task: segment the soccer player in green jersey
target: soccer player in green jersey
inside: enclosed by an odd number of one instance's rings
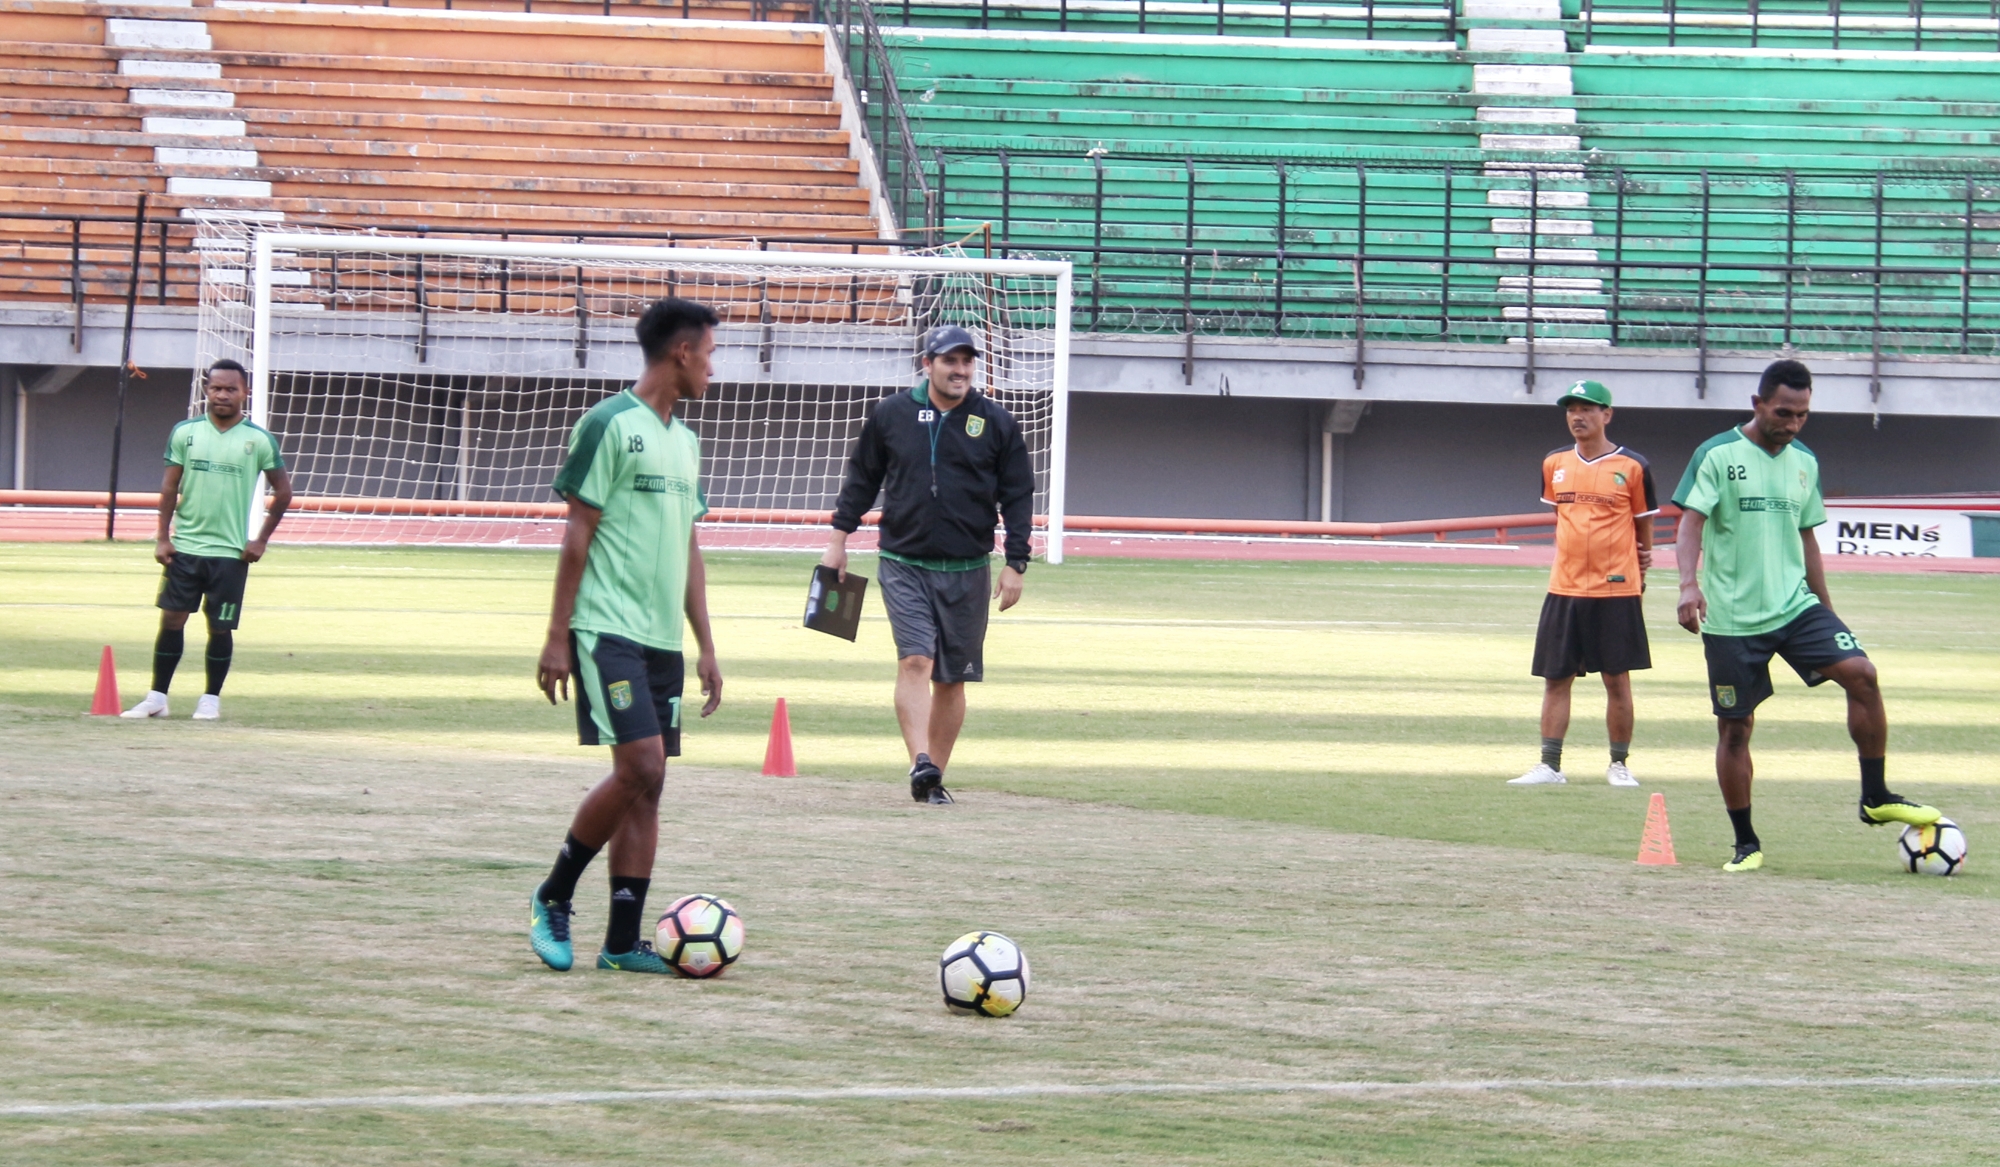
[[[594,406],[577,424],[553,488],[568,504],[549,627],[537,668],[538,684],[553,705],[574,679],[580,742],[611,747],[613,771],[586,794],[548,878],[531,895],[530,941],[537,956],[559,972],[573,967],[570,933],[573,889],[598,851],[609,848],[611,900],[606,940],[595,965],[601,969],[662,974],[673,970],[639,933],[655,857],[659,807],[668,757],[680,755],[683,619],[692,628],[699,652],[696,669],[708,717],[723,696],[706,603],[705,572],[693,525],[705,512],[698,437],[672,414],[680,400],[699,400],[708,389],[717,315],[705,305],[671,297],[652,304],[636,325],[646,367],[633,387]]]
[[[1694,453],[1673,498],[1685,510],[1678,528],[1679,623],[1703,637],[1713,711],[1718,720],[1717,776],[1737,841],[1725,871],[1757,870],[1763,863],[1761,844],[1751,824],[1752,761],[1749,748],[1756,707],[1773,693],[1768,664],[1773,654],[1781,656],[1810,687],[1832,680],[1846,691],[1849,732],[1859,752],[1861,822],[1927,825],[1938,821],[1941,812],[1888,791],[1885,776],[1887,720],[1874,666],[1849,628],[1833,613],[1820,550],[1811,529],[1826,522],[1817,458],[1796,439],[1810,412],[1812,383],[1808,368],[1795,360],[1781,360],[1766,368],[1753,404],[1754,419],[1707,441]]]
[[[204,377],[205,413],[177,424],[170,434],[160,495],[155,556],[164,569],[156,603],[162,614],[155,646],[152,685],[145,698],[122,715],[127,719],[163,718],[169,715],[168,690],[183,653],[186,621],[199,606],[207,617],[206,685],[193,714],[195,720],[217,720],[220,715],[219,695],[233,659],[233,631],[239,626],[249,564],[259,561],[291,502],[291,486],[275,436],[246,418],[247,373],[237,361],[224,359],[209,368]],[[274,495],[256,539],[248,539],[248,524],[259,472],[268,475]]]

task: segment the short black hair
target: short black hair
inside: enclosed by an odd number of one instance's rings
[[[652,364],[664,359],[670,347],[686,333],[716,327],[720,321],[714,310],[704,304],[676,297],[667,297],[653,303],[642,315],[636,325],[636,336],[647,363]]]
[[[204,377],[205,381],[209,380],[216,371],[233,371],[239,374],[244,380],[246,388],[250,379],[248,371],[241,363],[229,358],[221,358],[212,363]]]
[[[1760,400],[1769,401],[1779,387],[1810,391],[1813,387],[1811,372],[1802,362],[1791,359],[1782,359],[1771,364],[1762,374],[1757,395]]]

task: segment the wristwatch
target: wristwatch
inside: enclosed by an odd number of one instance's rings
[[[1020,560],[1008,560],[1006,566],[1014,570],[1018,573],[1024,574],[1029,565],[1029,561],[1025,559]]]

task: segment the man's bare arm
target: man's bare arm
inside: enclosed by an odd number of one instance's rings
[[[569,644],[569,628],[588,555],[602,512],[571,497],[568,506],[563,540],[560,548],[550,622],[537,669],[537,683],[552,704],[556,704],[558,685],[565,701],[569,697],[567,682],[573,670]]]
[[[1802,542],[1807,586],[1830,612],[1833,608],[1826,580],[1822,554],[1817,540],[1808,528],[1799,532]]]
[[[1706,515],[1688,508],[1683,511],[1676,534],[1676,555],[1680,586],[1680,595],[1677,611],[1677,621],[1690,632],[1699,633],[1701,623],[1706,614],[1706,602],[1699,586],[1698,573]]]
[[[175,549],[171,540],[171,523],[178,504],[178,495],[184,472],[181,466],[168,463],[163,478],[159,498],[155,558],[163,566],[169,565],[175,554]]]
[[[722,679],[716,658],[706,597],[705,568],[696,533],[691,531],[689,547],[689,565],[686,586],[685,612],[694,634],[698,649],[696,671],[701,691],[706,698],[700,714],[706,719],[719,707],[722,696]]]
[[[253,563],[259,561],[265,553],[268,543],[291,504],[293,493],[288,473],[280,468],[266,472],[272,485],[272,498],[258,536],[247,545],[243,554],[245,560]]]

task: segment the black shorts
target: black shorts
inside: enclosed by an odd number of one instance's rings
[[[579,740],[585,746],[621,744],[662,736],[666,757],[680,756],[680,711],[684,680],[684,660],[682,652],[650,648],[616,635],[574,630],[570,634]]]
[[[1714,713],[1718,718],[1746,719],[1773,691],[1768,664],[1774,654],[1781,656],[1810,687],[1829,679],[1818,670],[1837,662],[1867,655],[1853,634],[1831,609],[1816,603],[1779,629],[1752,636],[1703,635]]]
[[[233,630],[239,625],[249,563],[238,557],[205,557],[176,552],[164,570],[156,604],[162,610],[187,613],[203,610],[212,629]]]
[[[1538,627],[1531,674],[1550,679],[1580,676],[1589,673],[1623,673],[1651,668],[1650,653],[1641,596],[1579,597],[1550,594],[1545,597]]]
[[[975,682],[983,680],[983,642],[987,627],[991,588],[989,566],[957,572],[936,571],[884,558],[879,561],[879,586],[900,658],[919,656],[933,658],[932,680],[938,682]]]

